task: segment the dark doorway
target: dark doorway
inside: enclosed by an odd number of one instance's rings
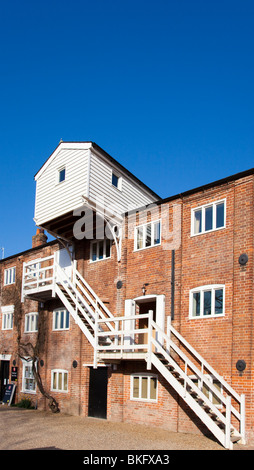
[[[107,384],[108,380],[107,373],[107,367],[101,367],[97,369],[90,368],[90,373],[89,396],[88,412],[88,416],[98,418],[106,419],[107,415]]]
[[[9,361],[2,360],[1,362],[0,369],[0,400],[4,399],[3,398],[6,386],[8,384],[9,376]]]
[[[151,300],[149,301],[142,301],[142,303],[138,304],[139,310],[139,314],[145,314],[149,312],[151,309],[153,312],[153,320],[156,321],[156,301]],[[140,333],[139,336],[139,344],[147,344],[148,342],[148,333]],[[139,328],[142,329],[148,329],[148,318],[144,318],[139,320]]]

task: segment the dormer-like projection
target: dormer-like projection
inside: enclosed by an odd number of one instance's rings
[[[53,235],[70,242],[75,238],[73,231],[75,223],[83,215],[82,209],[89,209],[104,221],[108,223],[111,229],[116,232],[116,226],[121,227],[123,213],[157,201],[161,198],[145,185],[119,163],[93,142],[61,142],[35,176],[36,185],[35,222],[37,226],[43,228]]]

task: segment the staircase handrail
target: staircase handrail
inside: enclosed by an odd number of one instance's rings
[[[75,296],[71,291],[64,281],[68,281],[67,282],[72,288],[74,287],[72,283],[67,275],[61,267],[56,263],[56,269],[58,280],[60,280],[63,286],[75,304],[76,308],[78,308],[88,323],[89,323],[93,330],[95,330],[95,324],[87,314],[86,312],[79,303],[75,297]],[[80,299],[86,307],[89,312],[89,306],[86,302],[78,292],[75,292]]]
[[[166,351],[155,338],[151,337],[152,343],[156,348],[165,358],[168,362],[179,374],[184,380],[184,385],[182,386],[186,393],[190,393],[187,390],[187,384],[194,391],[198,394],[199,398],[203,400],[206,404],[218,417],[226,425],[226,420],[224,415],[220,411],[202,391],[192,380],[178,364],[174,360]]]
[[[210,374],[220,382],[223,387],[228,393],[234,397],[236,401],[241,402],[241,396],[224,380],[204,358],[194,349],[172,325],[169,326],[170,331],[196,358],[199,362],[200,361],[204,368],[208,370]]]
[[[206,376],[206,375],[201,372],[184,353],[159,326],[151,319],[151,325],[160,335],[166,341],[167,348],[163,347],[160,342],[153,337],[151,337],[151,342],[160,352],[168,362],[170,362],[183,378],[202,398],[217,415],[221,421],[227,425],[228,415],[226,420],[219,410],[206,396],[185,372],[171,357],[167,350],[169,344],[181,358],[188,365],[190,369],[195,370],[209,389],[224,403],[226,410],[230,410],[230,415],[231,413],[238,419],[240,426],[240,431],[244,439],[245,435],[244,413],[238,412],[232,405],[229,401],[228,397],[230,397],[231,393],[225,397],[213,385]],[[241,411],[242,400],[244,403],[244,395],[240,396],[235,392],[234,396],[239,397],[240,411]],[[228,385],[220,375],[216,373],[218,380]],[[200,359],[201,356],[191,347],[192,352],[196,352]],[[151,345],[149,353],[151,355]],[[230,390],[233,388],[229,386]],[[183,340],[187,343],[187,341]]]
[[[202,371],[201,372],[198,368],[186,355],[171,339],[152,319],[152,326],[155,330],[159,332],[160,336],[162,336],[166,343],[170,345],[170,346],[174,350],[190,369],[192,369],[196,375],[197,375],[213,394],[215,394],[220,401],[226,406],[226,398],[213,384]],[[240,419],[240,413],[234,408],[236,407],[231,406],[232,412],[239,421]],[[224,380],[220,375],[216,373],[216,378],[220,383],[224,382],[222,383],[228,384]],[[202,357],[197,353],[195,349],[191,347],[192,354],[198,355],[200,359]],[[158,349],[158,341],[153,338],[151,339],[153,343]],[[241,398],[235,391],[235,393],[239,399],[239,405],[241,402]],[[164,353],[160,352],[165,356],[166,351],[163,349]],[[193,385],[196,384],[190,379]],[[182,370],[178,365],[180,370]],[[172,332],[173,326],[171,330]],[[184,340],[186,343],[188,342]],[[156,346],[154,343],[156,342]]]
[[[110,318],[111,318],[113,322],[115,319],[115,317],[106,306],[102,301],[98,295],[96,294],[92,288],[76,268],[74,268],[75,277],[79,276],[78,277],[85,286],[89,291],[92,296],[94,297],[96,302],[101,306],[108,316]],[[84,292],[85,291],[81,289],[83,293],[85,293],[86,296],[88,294]]]

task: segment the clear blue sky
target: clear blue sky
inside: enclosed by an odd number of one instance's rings
[[[4,245],[6,257],[29,248],[35,229],[33,218],[35,190],[34,175],[61,140],[94,141],[160,195],[166,197],[253,167],[254,141],[254,0],[66,0],[11,0],[0,4],[0,109],[1,206],[0,247]]]

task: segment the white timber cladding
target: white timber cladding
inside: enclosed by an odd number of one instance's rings
[[[35,220],[37,225],[42,225],[47,221],[52,220],[81,206],[82,204],[82,195],[86,194],[87,188],[87,176],[88,170],[89,150],[81,149],[60,149],[52,160],[38,177],[36,185]],[[63,167],[65,168],[65,180],[59,183],[56,176]]]
[[[83,206],[84,198],[98,204],[102,203],[105,208],[109,208],[119,215],[130,210],[152,203],[158,199],[153,193],[141,185],[119,166],[98,150],[93,148],[91,143],[70,143],[62,142],[57,148],[39,171],[35,177],[36,185],[35,221],[38,226],[43,226],[43,224]],[[121,184],[119,189],[112,184],[112,172],[121,179]],[[59,171],[65,168],[65,180],[59,183]]]
[[[90,174],[90,178],[89,199],[94,200],[99,196],[103,198],[103,201],[106,207],[110,207],[120,214],[151,203],[157,199],[142,187],[138,185],[136,181],[112,164],[92,149],[91,151]],[[120,178],[121,178],[121,189],[116,188],[112,183],[112,172]]]

